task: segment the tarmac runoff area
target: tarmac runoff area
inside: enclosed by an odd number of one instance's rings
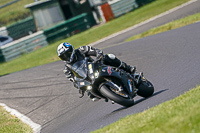
[[[167,11],[156,16],[145,21],[131,27],[121,31],[113,34],[100,40],[90,44],[88,45],[92,46],[96,45],[102,42],[115,37],[119,35],[129,31],[134,30],[134,29],[153,21],[159,18],[174,12],[186,6],[198,1],[199,0],[192,0],[188,2],[174,8]],[[34,133],[40,133],[42,126],[38,124],[33,122],[31,119],[26,116],[22,114],[18,111],[9,107],[5,104],[4,103],[0,103],[0,107],[1,106],[8,112],[12,115],[16,116],[18,118],[23,122],[27,124],[32,128]]]

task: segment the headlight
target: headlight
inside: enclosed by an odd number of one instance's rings
[[[95,78],[98,78],[99,74],[98,70],[97,72],[94,73]]]
[[[90,91],[92,90],[92,86],[87,86],[87,90]]]

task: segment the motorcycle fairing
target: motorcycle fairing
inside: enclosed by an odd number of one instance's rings
[[[118,70],[118,72],[115,67],[114,67],[103,65],[104,66],[100,67],[99,72],[99,77],[100,77],[108,79],[116,78],[120,81],[121,81],[124,86],[122,87],[125,88],[126,88],[128,94],[132,95],[130,96],[135,96],[134,85],[134,84],[130,79],[126,73],[126,72],[122,70]]]
[[[114,78],[121,82],[123,86],[123,90],[127,93],[132,97],[136,96],[135,95],[135,91],[133,91],[134,87],[134,83],[130,81],[130,79],[127,74],[124,70],[120,70],[114,67],[103,65],[100,66],[97,64],[89,62],[86,60],[82,60],[73,64],[72,68],[72,72],[73,72],[75,76],[75,80],[77,83],[80,89],[86,89],[88,85],[89,86],[92,86],[92,88],[97,88],[95,87],[99,88],[98,84],[99,86],[101,82],[101,81],[105,81]],[[95,73],[98,73],[98,76],[95,76]],[[96,90],[94,89],[91,91]]]
[[[72,69],[72,71],[76,77],[84,79],[88,78],[87,77],[87,64],[86,60],[80,60],[82,61],[77,61],[77,62],[73,64]]]

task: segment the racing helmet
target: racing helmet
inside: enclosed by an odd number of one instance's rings
[[[58,46],[57,51],[58,57],[62,60],[68,62],[66,63],[71,63],[73,61],[75,54],[75,50],[73,46],[69,43],[63,42],[65,43],[62,43]]]

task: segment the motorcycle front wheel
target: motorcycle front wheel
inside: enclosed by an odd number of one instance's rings
[[[102,85],[100,89],[100,93],[105,97],[115,102],[116,103],[117,103],[123,106],[128,107],[132,106],[134,104],[134,100],[132,99],[125,98],[121,96],[118,95],[109,89],[106,85]]]
[[[137,94],[140,96],[147,98],[148,97],[152,96],[154,92],[154,87],[152,83],[150,81],[146,80],[147,81],[142,81],[137,88],[138,88]]]

